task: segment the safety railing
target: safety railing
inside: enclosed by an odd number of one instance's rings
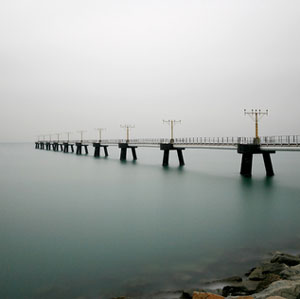
[[[248,137],[194,137],[176,138],[172,140],[168,138],[146,138],[130,139],[128,142],[130,144],[141,145],[155,145],[171,143],[175,145],[184,145],[186,146],[191,145],[224,146],[236,146],[239,144],[259,144],[262,146],[300,146],[300,135],[286,135],[282,136],[266,136],[258,138]],[[80,143],[87,144],[98,143],[100,140],[90,139],[84,140],[47,140],[40,141],[38,142],[50,143]],[[105,139],[100,141],[102,144],[113,145],[117,145],[120,143],[127,143],[126,139]]]

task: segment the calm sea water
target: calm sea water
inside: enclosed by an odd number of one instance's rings
[[[233,151],[203,150],[188,150],[184,152],[186,164],[184,168],[178,168],[176,154],[171,152],[171,164],[169,168],[161,168],[162,152],[157,149],[137,149],[138,161],[119,162],[119,149],[109,148],[110,154],[109,158],[94,158],[92,154],[80,156],[58,152],[36,150],[32,144],[0,144],[0,298],[107,298],[120,295],[136,295],[141,297],[145,293],[167,290],[200,287],[204,281],[229,275],[242,274],[271,250],[300,251],[300,153],[278,153],[272,155],[276,176],[266,179],[261,156],[255,156],[252,180],[243,178],[239,174],[241,156]]]

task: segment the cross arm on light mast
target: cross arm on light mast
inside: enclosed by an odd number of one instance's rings
[[[102,131],[106,130],[106,128],[97,128],[94,130],[97,130],[99,134],[99,143],[101,143],[102,135]]]
[[[67,140],[69,143],[69,137],[71,133],[72,132],[65,132],[66,135],[67,133]]]
[[[61,133],[56,133],[57,137],[57,141],[59,142]]]
[[[83,141],[83,133],[87,131],[85,130],[79,130],[78,133],[80,133],[81,139],[81,144]]]
[[[165,124],[169,124],[170,125],[171,133],[170,143],[174,143],[174,126],[177,124],[181,124],[181,120],[163,120],[164,125]]]
[[[126,131],[126,141],[128,144],[129,140],[129,135],[130,129],[136,128],[135,127],[134,125],[126,124],[124,125],[120,125],[120,127],[125,129]]]
[[[255,123],[255,136],[256,142],[260,143],[259,142],[258,128],[258,124],[259,120],[265,116],[268,116],[269,111],[267,110],[269,109],[262,111],[264,110],[257,109],[253,109],[246,111],[248,110],[244,109],[244,113],[245,117],[247,114]]]

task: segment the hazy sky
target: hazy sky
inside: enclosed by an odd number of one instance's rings
[[[111,138],[123,137],[125,132],[119,126],[124,123],[136,124],[131,137],[169,137],[169,127],[162,124],[162,119],[181,119],[183,124],[175,128],[175,137],[190,136],[253,136],[254,125],[249,117],[243,116],[243,108],[270,109],[270,115],[261,121],[261,135],[300,134],[300,0],[292,0],[102,0],[0,0],[0,141],[33,141],[36,135],[69,131],[88,130],[87,137],[96,137],[96,127],[107,127],[104,137]]]

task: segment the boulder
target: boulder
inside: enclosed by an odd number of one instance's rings
[[[248,272],[245,273],[246,278],[247,277],[257,268],[255,267],[251,268]]]
[[[258,284],[255,292],[260,292],[268,287],[269,287],[270,284],[281,279],[281,277],[279,275],[271,273],[267,274],[266,274],[265,278]]]
[[[266,289],[261,292],[257,293],[252,296],[256,299],[265,299],[271,296],[280,296],[287,299],[296,299],[300,292],[300,281],[283,280],[279,280],[279,281],[274,282]]]
[[[205,292],[194,292],[193,295],[192,299],[224,299],[224,297],[222,296],[216,295],[211,293]]]
[[[180,299],[192,299],[192,296],[187,292],[183,291],[180,297]]]
[[[231,277],[230,277],[223,279],[215,281],[217,282],[234,282],[232,283],[237,282],[241,282],[244,280],[239,276],[233,276]]]
[[[262,267],[257,267],[253,269],[252,272],[249,273],[248,278],[249,280],[258,281],[263,280],[265,277],[264,273],[263,275],[263,271]]]
[[[244,286],[225,286],[222,291],[222,296],[226,297],[229,296],[244,296],[251,295],[253,292],[248,289]]]
[[[250,280],[257,281],[264,280],[266,276],[266,274],[268,274],[270,273],[279,275],[282,271],[289,269],[290,268],[286,265],[282,263],[277,263],[273,262],[275,263],[265,263],[255,268],[249,273],[248,278]]]
[[[285,279],[289,279],[293,277],[297,277],[298,278],[300,274],[300,265],[298,265],[296,266],[290,267],[280,272],[280,276]]]
[[[296,256],[291,255],[283,253],[276,253],[271,260],[271,263],[274,263],[285,264],[289,266],[294,266],[300,264],[300,258]]]
[[[262,265],[262,273],[265,274],[271,273],[275,274],[279,274],[282,271],[288,269],[288,266],[284,265],[286,264],[277,263],[273,262],[275,263],[266,263]]]

